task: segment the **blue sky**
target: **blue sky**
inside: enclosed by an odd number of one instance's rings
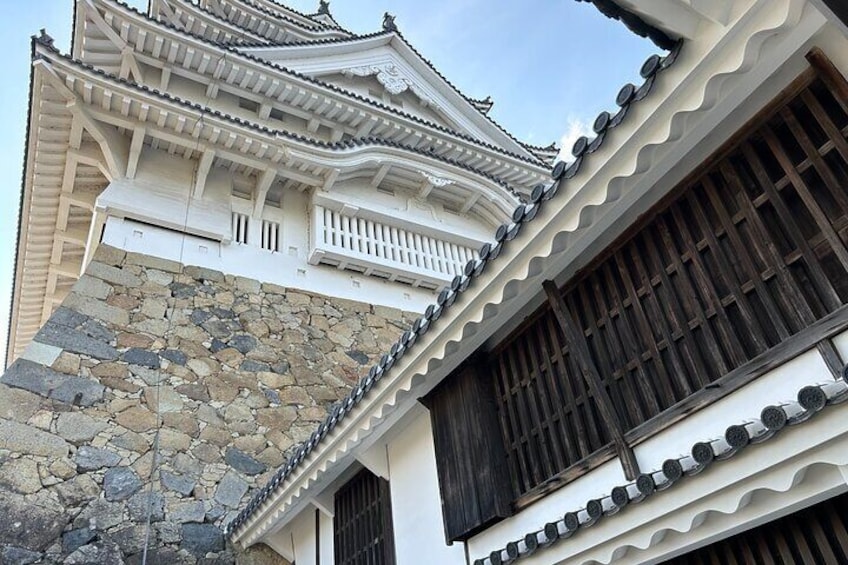
[[[566,136],[572,140],[601,110],[613,108],[615,93],[627,81],[637,82],[639,65],[657,49],[650,42],[632,35],[621,25],[602,16],[591,4],[566,0],[336,0],[330,3],[332,13],[341,24],[352,31],[364,33],[380,29],[383,12],[388,11],[396,15],[396,23],[407,39],[465,94],[479,99],[491,95],[496,102],[491,115],[520,139],[542,146]],[[68,52],[73,0],[2,0],[0,10],[0,49],[5,59],[0,90],[0,190],[0,351],[5,352],[12,276],[17,234],[17,221],[27,108],[30,36],[45,27],[61,50]],[[314,13],[318,0],[295,0],[288,4],[303,12]],[[129,4],[145,9],[147,1],[131,0]]]

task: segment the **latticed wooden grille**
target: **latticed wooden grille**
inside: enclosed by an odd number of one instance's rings
[[[682,414],[684,403],[698,394],[763,368],[756,362],[807,328],[841,312],[848,299],[848,105],[829,84],[810,71],[769,111],[733,141],[560,292],[566,308],[582,332],[623,431],[633,439]],[[574,354],[549,306],[545,306],[496,350],[489,371],[495,383],[502,434],[509,462],[514,497],[521,498],[594,455],[598,461],[612,457],[609,430],[577,366]],[[826,339],[817,346],[832,368],[841,364],[834,347]]]
[[[389,487],[389,483],[364,469],[341,488],[335,496],[334,536],[336,565],[393,565],[395,561]]]

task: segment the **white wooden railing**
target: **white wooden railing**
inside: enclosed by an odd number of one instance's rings
[[[267,220],[263,220],[261,228],[261,248],[274,252],[279,252],[280,248],[279,230],[280,223]]]
[[[313,209],[312,248],[309,261],[313,264],[324,264],[425,288],[435,289],[443,286],[461,272],[465,265],[477,253],[472,248],[440,238],[365,218],[351,217],[316,204]]]
[[[233,242],[241,244],[248,244],[249,216],[243,213],[233,212],[232,215],[232,228]]]

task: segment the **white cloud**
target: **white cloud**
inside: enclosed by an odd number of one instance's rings
[[[572,116],[568,118],[566,129],[560,140],[560,144],[561,150],[557,160],[562,160],[569,161],[573,160],[571,152],[573,146],[577,139],[584,135],[589,136],[592,130],[592,122],[586,119]]]

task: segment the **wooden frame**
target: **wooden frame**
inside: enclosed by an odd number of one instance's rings
[[[744,386],[767,371],[814,347],[834,374],[838,374],[844,363],[829,338],[848,327],[848,160],[848,84],[822,53],[815,48],[807,57],[812,66],[653,209],[559,291],[546,284],[547,303],[492,351],[490,369],[496,383],[502,434],[510,462],[515,509],[519,509],[617,455],[629,478],[637,471],[631,448],[691,413]]]
[[[340,489],[335,496],[334,536],[335,560],[336,565],[395,565],[395,555],[389,485],[387,481],[363,469]]]

